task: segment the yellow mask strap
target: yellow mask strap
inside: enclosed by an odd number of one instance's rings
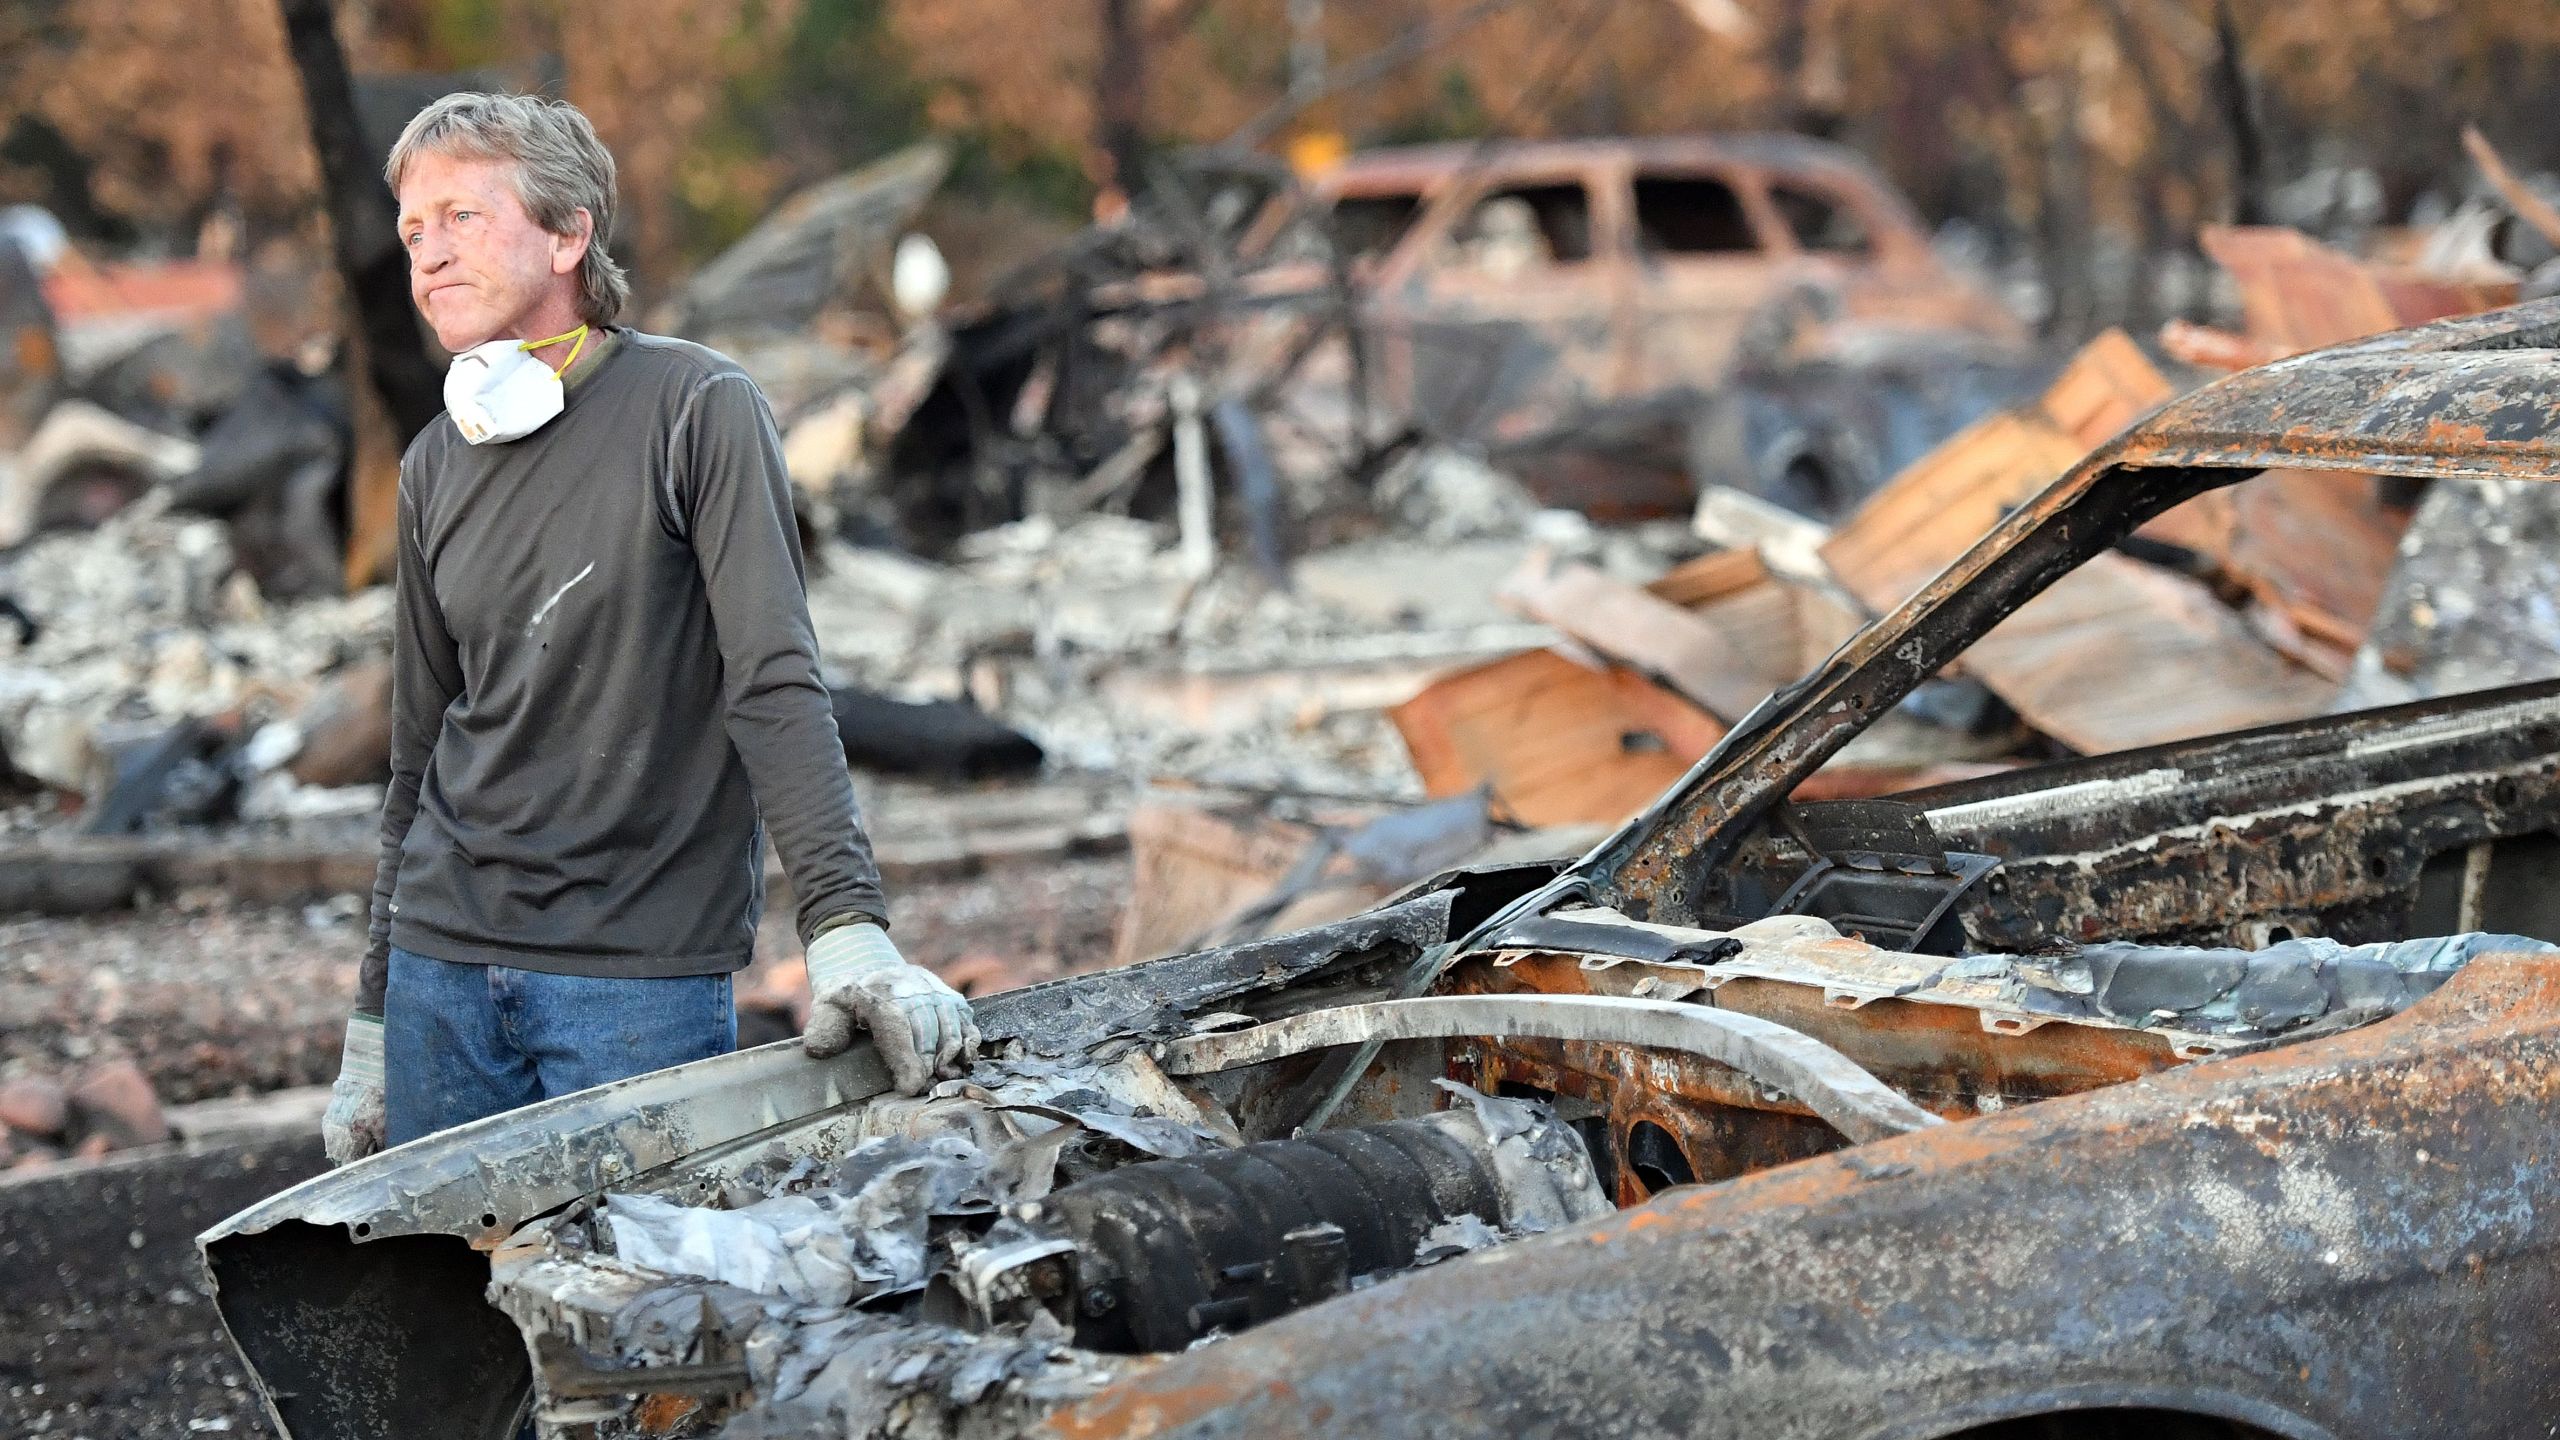
[[[575,364],[590,330],[588,325],[582,324],[571,331],[545,339],[524,341],[519,348],[529,352],[574,339],[575,343],[569,355],[554,373],[563,374]]]

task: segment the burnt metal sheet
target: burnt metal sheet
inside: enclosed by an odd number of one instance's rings
[[[2010,951],[2103,939],[2258,947],[2295,933],[2330,937],[2351,944],[2472,928],[2560,934],[2541,927],[2537,911],[2501,903],[2495,920],[2436,903],[2445,877],[2460,873],[2471,848],[2497,846],[2504,886],[2508,846],[2525,846],[2560,813],[2560,684],[2441,699],[1974,780],[1901,797],[1925,809],[1948,841],[2002,857],[2004,863],[1964,907],[1972,944]],[[2522,849],[2511,857],[2517,877],[2531,873]]]
[[[2544,1217],[2560,1200],[2548,1139],[2560,1114],[2560,966],[2543,957],[2485,957],[2400,1018],[2330,1040],[2180,1070],[1661,1197],[1616,1217],[1452,1262],[1180,1357],[1051,1418],[1053,1437],[1607,1434],[1633,1440],[1925,1440],[2005,1418],[2111,1406],[2148,1406],[2236,1420],[2300,1440],[2502,1436],[2560,1404],[2560,1375],[2529,1342],[2560,1303],[2560,1272]]]
[[[1512,995],[1508,996],[1443,996],[1346,1006],[1278,1020],[1243,1031],[1212,1033],[1168,1042],[1162,1051],[1166,1072],[1178,1075],[1212,1072],[1301,1054],[1310,1050],[1365,1042],[1486,1036],[1517,1036],[1662,1049],[1711,1059],[1798,1099],[1853,1141],[1867,1141],[1943,1123],[1864,1072],[1839,1052],[1785,1026],[1748,1014],[1634,997]]]
[[[2093,473],[2122,466],[2341,469],[2437,478],[2548,478],[2555,472],[2554,433],[2560,426],[2560,302],[2544,300],[2393,333],[2273,363],[2214,382],[2171,403],[2083,467]]]
[[[1678,780],[1724,731],[1723,725],[1702,709],[1623,666],[1598,666],[1549,650],[1530,650],[1442,676],[1388,711],[1430,795],[1456,795],[1488,784],[1510,814],[1529,825],[1617,824]]]

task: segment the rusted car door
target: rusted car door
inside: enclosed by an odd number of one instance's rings
[[[1713,390],[1729,378],[1752,317],[1762,312],[1777,286],[1770,225],[1753,210],[1747,176],[1722,166],[1694,162],[1651,163],[1623,171],[1635,258],[1637,383],[1649,391]]]
[[[1849,175],[1772,171],[1758,175],[1754,201],[1788,284],[1809,286],[1836,298],[1833,318],[1850,323],[1958,331],[1995,340],[2019,334],[2018,323],[1977,286],[1958,283],[1930,248],[1905,208],[1871,184]]]
[[[1590,166],[1554,165],[1498,169],[1450,183],[1383,266],[1372,303],[1373,337],[1390,394],[1408,405],[1417,425],[1437,436],[1497,443],[1550,430],[1575,415],[1627,393],[1630,376],[1619,319],[1631,301],[1621,206]]]

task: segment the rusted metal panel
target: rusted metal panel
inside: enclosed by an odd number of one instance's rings
[[[2140,537],[2184,548],[2219,580],[2243,591],[2300,636],[2306,659],[2335,679],[2375,616],[2412,512],[2383,501],[2381,479],[2272,469],[2253,482],[2199,496],[2141,527]]]
[[[2395,329],[2401,322],[2371,270],[2353,257],[2288,227],[2206,226],[2198,238],[2203,251],[2232,276],[2240,291],[2248,334],[2284,353],[2298,353]]]
[[[2032,405],[1984,419],[1944,442],[1870,499],[1821,549],[1822,557],[1842,583],[1870,609],[1882,613],[1905,600],[2012,509],[2046,487],[2099,445],[2171,398],[2176,391],[2121,331],[2109,330],[2083,348]]]
[[[1882,611],[1899,604],[1993,526],[2004,513],[2053,482],[2087,452],[2087,446],[2040,416],[2002,413],[1976,422],[1899,476],[1836,531],[1819,553],[1844,586],[1871,610]]]
[[[2279,608],[2317,636],[2352,648],[2372,621],[2412,512],[2383,502],[2380,480],[2324,476],[2283,469],[2231,490],[2236,512],[2231,548],[2220,564],[2262,603]]]
[[[1140,805],[1129,818],[1132,871],[1129,900],[1115,930],[1112,963],[1116,966],[1177,952],[1245,906],[1269,894],[1317,841],[1316,828],[1264,815],[1226,815],[1192,805],[1160,802]]]
[[[2117,555],[2097,555],[2024,606],[1965,652],[1964,665],[2038,730],[2084,754],[2129,749],[2307,717],[2323,710],[2336,688],[2330,680],[2288,661],[2197,581]]]
[[[2085,346],[2040,397],[2039,405],[2045,415],[2087,449],[2094,449],[2172,398],[2178,391],[2121,329],[2109,329]]]
[[[1724,731],[1708,713],[1622,667],[1597,668],[1551,651],[1531,651],[1442,678],[1390,712],[1430,795],[1455,795],[1489,783],[1507,813],[1528,824],[1619,823],[1680,777]]]
[[[1556,564],[1551,554],[1535,550],[1501,585],[1497,598],[1519,613],[1552,626],[1590,649],[1658,677],[1686,698],[1728,722],[1746,713],[1770,692],[1760,668],[1719,627],[1666,600],[1583,563]]]
[[[1644,587],[1651,593],[1682,607],[1698,608],[1758,587],[1771,578],[1771,570],[1758,548],[1740,548],[1707,553],[1682,563]]]
[[[2400,1018],[2330,1040],[2205,1064],[1663,1197],[1611,1219],[1460,1260],[1182,1356],[1052,1418],[1046,1433],[1062,1437],[1605,1434],[1624,1437],[1923,1440],[2001,1418],[2107,1406],[2152,1406],[2237,1420],[2286,1437],[2502,1436],[2560,1404],[2560,1375],[2527,1343],[2560,1301],[2560,1268],[2543,1215],[2560,1202],[2560,1170],[2546,1162],[2560,1109],[2560,968],[2547,957],[2484,957]]]

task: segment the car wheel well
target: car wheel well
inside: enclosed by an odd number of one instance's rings
[[[2079,1409],[2012,1418],[1951,1432],[1938,1440],[2282,1440],[2272,1432],[2247,1423],[2209,1415],[2148,1407]]]
[[[1790,459],[1775,483],[1771,498],[1788,508],[1815,518],[1829,518],[1835,514],[1840,503],[1840,479],[1833,474],[1833,467],[1818,453],[1808,450]]]

